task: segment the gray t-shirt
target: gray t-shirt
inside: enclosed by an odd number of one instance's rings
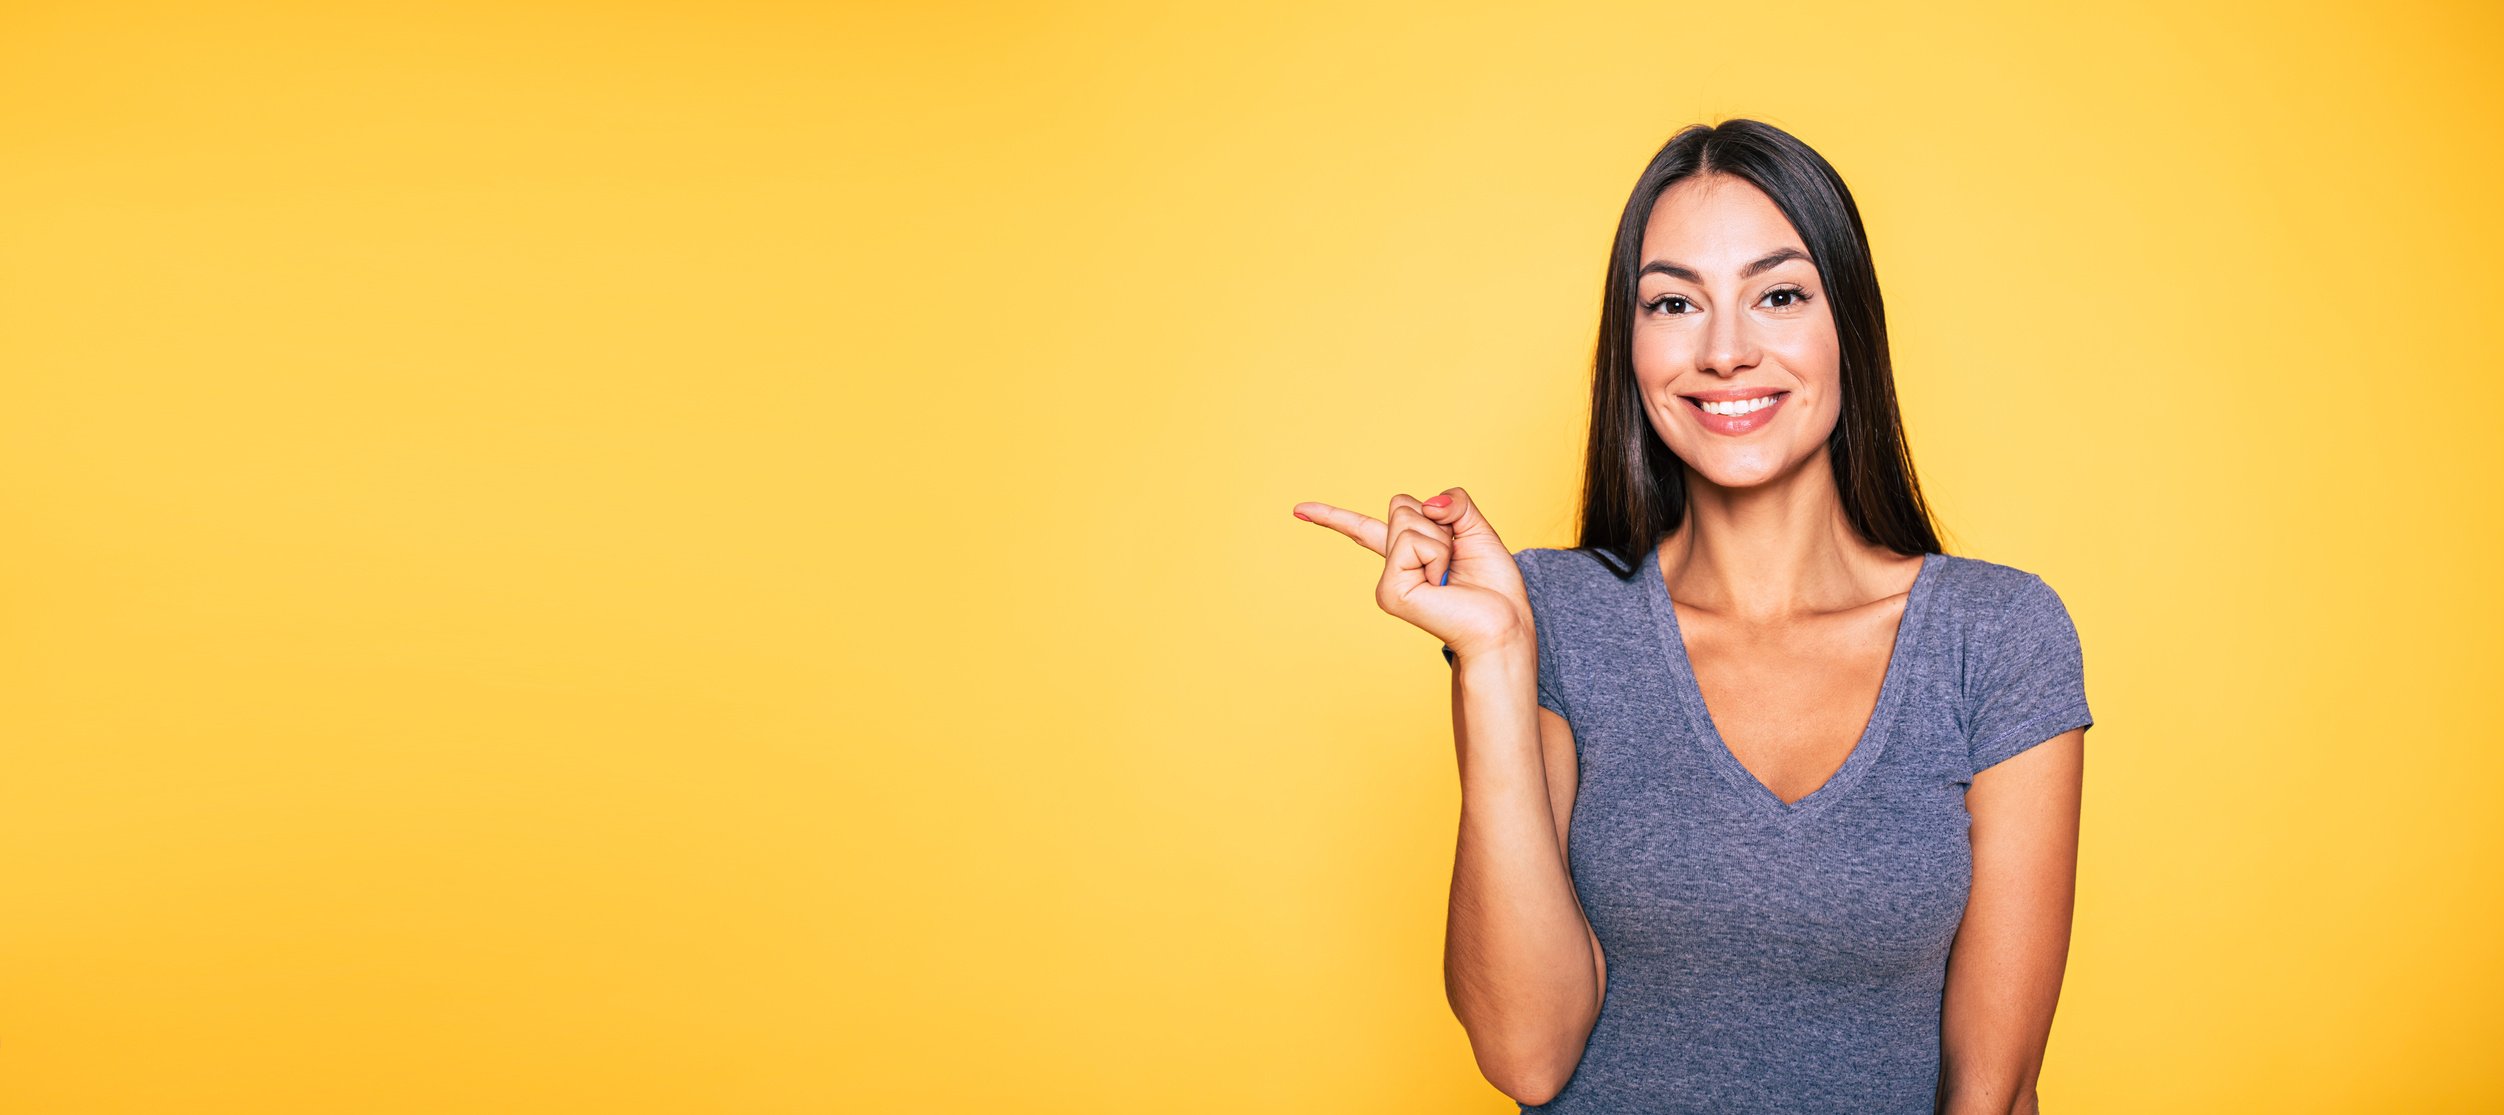
[[[2067,730],[2090,724],[2078,637],[2061,598],[2033,573],[1945,553],[1926,555],[1904,607],[1875,710],[1848,760],[1808,798],[1786,805],[1742,766],[1716,734],[1691,670],[1655,550],[1624,580],[1590,551],[1534,548],[1515,553],[1533,608],[1538,648],[1538,701],[1572,723],[1581,774],[1568,847],[1574,886],[1607,958],[1607,992],[1575,1075],[1550,1103],[1521,1110],[1553,1113],[1756,1112],[1930,1115],[1937,1085],[1945,964],[1969,894],[1972,865],[1965,792],[1975,773]]]

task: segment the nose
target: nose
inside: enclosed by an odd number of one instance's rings
[[[1753,367],[1759,361],[1759,347],[1746,314],[1716,311],[1707,318],[1705,334],[1697,354],[1698,370],[1727,378]]]

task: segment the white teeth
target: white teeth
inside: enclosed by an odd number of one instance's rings
[[[1772,405],[1777,401],[1778,395],[1768,395],[1750,399],[1727,402],[1718,402],[1706,401],[1701,404],[1703,409],[1709,413],[1722,416],[1735,416],[1750,413]]]

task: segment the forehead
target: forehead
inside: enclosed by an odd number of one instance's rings
[[[1787,246],[1806,251],[1804,242],[1773,200],[1750,182],[1728,175],[1695,175],[1673,185],[1656,201],[1646,226],[1642,256],[1645,261],[1668,259],[1702,269],[1706,274],[1727,273],[1773,249]]]

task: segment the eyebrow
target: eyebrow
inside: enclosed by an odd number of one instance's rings
[[[1785,247],[1774,251],[1746,265],[1739,270],[1738,277],[1744,281],[1785,262],[1793,260],[1814,260],[1799,249]],[[1643,265],[1638,274],[1638,278],[1645,274],[1662,273],[1688,282],[1701,284],[1703,280],[1699,273],[1690,268],[1663,260],[1653,260]]]

